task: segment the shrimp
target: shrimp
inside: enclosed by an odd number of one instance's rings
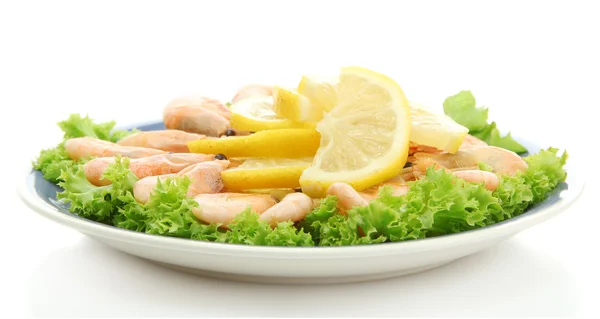
[[[468,134],[467,134],[459,148],[459,150],[465,150],[480,147],[488,146],[489,145],[485,142],[472,135]]]
[[[176,173],[193,164],[214,160],[216,156],[212,155],[185,153],[174,153],[172,154],[162,154],[136,159],[131,159],[129,169],[140,179],[149,176],[153,176],[167,174]],[[89,182],[97,186],[103,186],[112,184],[109,180],[101,178],[109,165],[115,162],[115,157],[100,157],[92,160],[84,164],[84,173]]]
[[[385,186],[391,187],[393,196],[401,196],[405,195],[408,191],[408,186],[400,176],[396,178],[371,187],[358,193],[364,199],[369,201],[375,198],[379,195],[380,190]]]
[[[477,170],[463,170],[461,171],[457,171],[453,172],[453,175],[466,181],[473,183],[477,183],[478,184],[483,183],[487,190],[494,191],[498,187],[499,183],[499,179],[497,175],[493,173],[485,171]]]
[[[118,141],[117,144],[124,146],[132,146],[152,148],[170,152],[183,153],[190,152],[187,146],[187,142],[198,140],[205,138],[205,135],[190,133],[178,130],[161,130],[157,131],[151,131],[135,133]]]
[[[249,207],[260,215],[277,203],[272,196],[264,194],[223,193],[216,194],[201,194],[194,197],[194,199],[200,206],[192,208],[192,212],[196,218],[207,223],[215,223],[220,224],[222,228],[226,228],[234,219],[237,215]]]
[[[199,194],[208,193],[219,193],[224,187],[221,177],[221,172],[228,167],[230,162],[226,160],[218,160],[216,161],[199,163],[188,167],[178,173],[177,176],[188,176],[192,182],[188,189],[188,196],[192,197]]]
[[[424,168],[431,166],[434,164],[452,170],[477,169],[479,162],[483,162],[491,166],[494,172],[498,174],[506,174],[513,175],[518,171],[524,171],[527,167],[527,163],[517,154],[511,151],[502,148],[491,146],[481,146],[475,148],[463,149],[454,154],[444,153],[440,154],[418,153],[415,154],[415,161],[413,164],[413,171],[419,171],[424,172]]]
[[[369,201],[361,196],[351,185],[344,183],[340,182],[336,182],[331,185],[327,190],[327,195],[333,195],[338,197],[338,204],[342,211],[344,212],[356,206],[367,206]]]
[[[133,159],[146,157],[166,153],[166,152],[159,150],[145,147],[125,146],[119,145],[111,142],[89,137],[67,139],[64,145],[69,158],[76,161],[81,159],[93,157],[107,157],[119,155]]]
[[[377,197],[382,187],[387,186],[391,187],[393,196],[404,196],[408,191],[408,186],[401,176],[397,176],[397,177],[382,183],[373,186],[362,191],[356,191],[351,185],[339,182],[331,185],[327,190],[327,194],[338,196],[338,204],[342,211],[348,210],[355,206],[366,206],[369,202]]]
[[[273,86],[264,85],[256,84],[250,84],[252,85],[247,85],[239,89],[233,98],[231,103],[235,103],[245,98],[251,97],[255,97],[272,96],[273,94]]]
[[[176,174],[167,174],[156,176],[149,176],[142,179],[135,183],[133,189],[134,198],[140,203],[144,204],[148,202],[152,192],[155,188],[159,180],[163,181],[171,177],[187,176],[191,181],[186,196],[193,197],[199,194],[209,194],[221,192],[223,185],[220,173],[229,165],[229,161],[223,160],[216,160],[218,161],[204,162],[189,166],[182,170]]]
[[[418,152],[435,153],[439,153],[443,152],[442,150],[438,150],[437,148],[429,146],[418,144],[411,142],[409,142],[409,155],[412,155]]]
[[[133,189],[133,194],[136,201],[142,204],[146,204],[150,199],[151,195],[159,181],[163,182],[169,178],[172,178],[178,176],[175,174],[163,174],[165,175],[153,176],[149,176],[139,180],[134,184]]]
[[[415,144],[417,143],[409,142],[409,154],[407,162],[414,162],[414,153],[426,153],[437,154],[446,153],[445,151],[437,149],[437,148],[425,145]],[[473,136],[469,134],[467,134],[464,139],[459,148],[459,150],[464,150],[484,146],[488,146],[488,144]]]
[[[290,193],[284,197],[281,201],[265,211],[260,215],[259,220],[267,222],[273,227],[276,227],[278,223],[288,221],[297,222],[305,218],[308,213],[313,209],[313,200],[308,196],[302,193]]]
[[[208,136],[217,137],[221,136],[228,129],[231,118],[231,111],[219,101],[214,99],[198,96],[187,96],[174,99],[166,106],[163,112],[163,121],[167,129],[175,129],[193,133],[203,134]]]

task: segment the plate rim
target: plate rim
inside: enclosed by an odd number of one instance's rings
[[[584,175],[579,173],[578,159],[569,154],[569,159],[566,167],[568,188],[560,190],[560,200],[546,207],[535,206],[525,213],[510,219],[488,226],[463,232],[422,239],[367,245],[362,245],[327,247],[315,246],[301,247],[261,246],[212,242],[200,240],[195,240],[137,232],[99,223],[59,211],[57,208],[47,203],[30,189],[28,182],[30,178],[35,178],[35,171],[28,162],[21,179],[17,182],[17,191],[22,201],[32,210],[38,214],[82,233],[114,240],[158,248],[174,249],[181,251],[199,252],[216,255],[230,255],[276,259],[343,259],[356,257],[370,257],[413,253],[435,250],[483,241],[490,238],[500,237],[507,234],[515,234],[527,228],[551,218],[568,209],[581,195],[586,185]],[[137,127],[159,123],[145,122],[128,127]],[[529,143],[539,147],[540,143]],[[525,139],[518,140],[530,142]]]

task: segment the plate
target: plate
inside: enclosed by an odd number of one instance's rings
[[[338,247],[268,247],[206,242],[141,233],[122,229],[88,220],[69,213],[67,207],[56,200],[57,186],[43,179],[42,173],[29,168],[18,186],[20,196],[27,205],[38,214],[78,231],[98,241],[124,252],[179,270],[212,277],[242,281],[269,283],[317,284],[353,282],[389,278],[419,272],[437,267],[494,246],[523,230],[547,220],[566,210],[579,197],[584,185],[583,176],[571,155],[566,166],[568,176],[566,182],[560,184],[547,200],[531,208],[525,213],[514,218],[483,228],[439,237],[392,243]],[[136,126],[145,131],[163,129],[162,122]],[[515,137],[534,153],[540,150],[540,146],[521,138]]]

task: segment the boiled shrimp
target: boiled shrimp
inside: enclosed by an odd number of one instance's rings
[[[410,141],[409,146],[409,154],[407,162],[411,163],[415,161],[414,154],[417,153],[426,153],[435,154],[448,153],[438,149],[434,147],[414,143]],[[459,148],[459,150],[465,150],[485,146],[489,145],[483,141],[469,134],[467,134],[464,139]]]
[[[342,211],[342,213],[356,206],[367,206],[370,201],[378,197],[381,188],[386,186],[391,187],[392,192],[392,196],[402,196],[406,194],[409,188],[405,181],[399,176],[397,177],[382,183],[373,186],[362,191],[357,191],[349,184],[338,182],[331,185],[327,190],[327,194],[337,196],[338,198],[338,206]]]
[[[152,148],[170,152],[181,153],[185,153],[189,152],[187,145],[187,143],[193,141],[205,138],[205,135],[185,132],[180,130],[159,130],[157,131],[151,131],[135,133],[118,141],[117,144],[124,146],[132,146]]]
[[[371,187],[362,191],[358,192],[362,198],[368,201],[375,199],[379,194],[382,188],[386,186],[390,187],[392,192],[392,196],[402,196],[407,193],[409,188],[405,181],[399,176],[397,178]]]
[[[200,205],[191,209],[196,218],[207,223],[216,223],[222,225],[221,227],[226,228],[234,220],[237,215],[249,207],[256,213],[261,214],[276,204],[275,200],[272,196],[263,194],[224,193],[216,194],[201,194],[194,197],[194,200]]]
[[[89,137],[81,137],[66,140],[64,145],[68,156],[73,160],[77,160],[95,157],[107,157],[119,155],[134,159],[167,153],[161,150],[143,147],[127,146],[119,145],[111,142]]]
[[[269,96],[273,95],[273,86],[264,85],[256,84],[250,84],[252,85],[247,85],[239,89],[233,98],[231,103],[235,103],[245,98],[252,97],[258,97]]]
[[[163,121],[167,129],[173,129],[215,137],[221,136],[228,129],[231,118],[231,113],[229,109],[219,101],[214,99],[198,96],[187,96],[174,99],[166,106],[163,112]]]
[[[424,172],[424,168],[429,167],[433,164],[452,170],[459,169],[473,169],[478,167],[479,162],[485,163],[491,167],[496,174],[506,174],[513,175],[518,171],[523,171],[528,168],[526,162],[517,154],[511,151],[502,148],[491,146],[482,146],[480,147],[472,148],[460,150],[454,154],[444,153],[440,154],[418,153],[414,154],[415,160],[413,164],[413,170]]]
[[[463,170],[461,171],[456,171],[452,173],[457,177],[463,179],[468,182],[479,184],[483,183],[487,190],[494,191],[498,187],[499,183],[499,179],[497,175],[493,173],[485,171],[477,170]]]
[[[154,176],[166,174],[176,173],[193,164],[214,160],[216,156],[212,155],[185,153],[175,153],[171,154],[162,154],[130,160],[130,170],[140,179],[150,176]],[[84,172],[87,179],[93,184],[97,186],[109,185],[111,181],[101,178],[109,165],[115,162],[115,157],[98,157],[84,164]]]
[[[413,142],[409,142],[409,156],[419,152],[434,153],[441,153],[444,151],[437,149],[437,148],[425,145],[417,144]]]
[[[338,206],[342,211],[342,213],[356,206],[367,206],[369,201],[361,196],[351,185],[344,183],[340,182],[336,182],[331,185],[327,190],[327,194],[335,196],[338,198]]]
[[[296,222],[304,219],[308,213],[310,213],[313,208],[313,200],[308,196],[302,193],[290,193],[284,197],[281,201],[265,211],[260,215],[259,220],[269,223],[272,227],[276,227],[278,223],[289,221]]]
[[[184,176],[188,176],[191,182],[186,195],[190,198],[200,194],[211,194],[220,192],[223,188],[223,183],[221,177],[221,172],[229,165],[229,161],[223,160],[215,160],[217,161],[204,162],[188,166],[176,174],[167,174],[156,176],[149,176],[142,179],[135,183],[133,189],[134,198],[139,202],[143,204],[147,203],[159,180],[164,181],[169,178]]]
[[[479,147],[484,147],[489,145],[485,142],[472,135],[468,134],[467,134],[459,148],[459,150],[465,150],[474,148]]]
[[[177,174],[163,174],[165,175],[153,176],[149,176],[139,180],[134,184],[133,189],[133,194],[136,201],[142,204],[146,204],[150,199],[150,197],[157,185],[159,180],[164,183],[168,178],[173,178],[177,176]]]

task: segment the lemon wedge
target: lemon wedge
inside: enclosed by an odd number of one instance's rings
[[[467,128],[457,123],[449,117],[444,114],[436,112],[430,108],[415,102],[409,101],[411,112],[412,123],[410,140],[414,143],[433,147],[451,153],[456,153],[469,131]]]
[[[337,84],[339,81],[339,77],[326,76],[320,75],[304,75],[300,81],[297,89],[298,93],[307,98],[313,106],[322,110],[328,113],[337,103]]]
[[[294,159],[282,158],[255,158],[249,159],[236,168],[223,171],[221,174],[225,188],[229,191],[243,191],[261,189],[291,189],[300,187],[299,179],[303,171],[311,165],[313,157]]]
[[[295,158],[312,157],[316,152],[319,147],[320,135],[315,129],[282,129],[278,130],[270,130],[260,131],[250,135],[215,138],[207,138],[189,142],[187,145],[191,153],[214,154],[223,154],[229,158],[247,157],[270,158]]]
[[[400,86],[392,79],[379,73],[361,67],[346,67],[341,70],[339,83],[337,87],[337,103],[317,125],[316,129],[321,135],[320,145],[311,166],[305,170],[300,179],[300,183],[303,192],[312,197],[324,197],[328,187],[335,182],[345,182],[360,191],[392,178],[399,174],[407,159],[411,126],[411,118],[409,104]]]
[[[230,105],[230,109],[232,113],[232,117],[229,125],[234,129],[253,132],[267,130],[313,127],[304,123],[296,122],[292,121],[280,116],[274,111],[273,100],[273,96],[261,96],[257,97],[250,97],[244,98]]]
[[[323,109],[314,105],[313,105],[309,99],[295,90],[278,86],[275,86],[273,90],[274,110],[276,114],[284,118],[297,122],[304,122],[315,123],[322,119],[323,115]]]

